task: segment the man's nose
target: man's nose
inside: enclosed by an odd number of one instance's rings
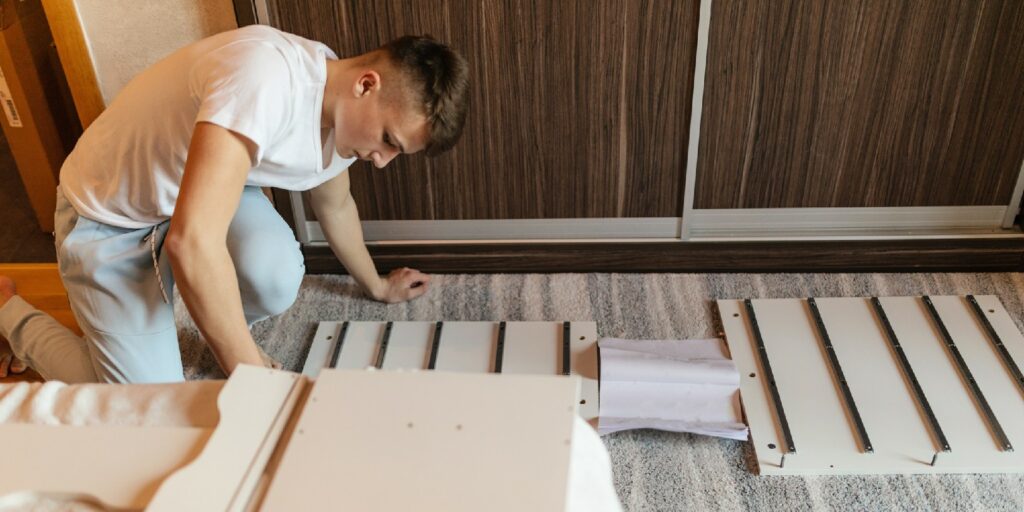
[[[373,153],[373,159],[375,167],[379,168],[383,168],[399,153],[395,150],[390,151],[376,152]]]

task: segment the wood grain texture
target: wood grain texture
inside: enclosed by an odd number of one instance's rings
[[[839,2],[804,0],[715,0],[712,13],[695,202],[696,208],[948,206],[1008,204],[1024,155],[1024,1],[1015,0],[855,0]]]
[[[14,280],[18,288],[19,295],[27,302],[36,308],[52,316],[60,323],[77,334],[82,334],[71,311],[69,301],[56,263],[15,263],[13,264],[0,264],[0,275],[7,276]]]
[[[430,34],[461,52],[470,63],[472,88],[470,116],[462,139],[453,151],[431,160],[419,155],[400,157],[384,171],[373,171],[365,161],[352,166],[353,193],[365,220],[614,217],[677,217],[681,213],[698,8],[698,0],[578,0],[550,2],[511,1],[427,0],[415,3],[398,0],[303,0],[271,2],[272,22],[284,30],[325,42],[343,57],[360,54],[403,34]]]
[[[99,86],[77,8],[73,0],[41,0],[54,39],[82,127],[86,128],[106,109]]]
[[[54,227],[55,192],[60,168],[66,153],[46,92],[50,84],[44,85],[46,78],[53,78],[46,61],[46,51],[49,41],[49,34],[46,30],[44,14],[38,4],[27,4],[16,13],[4,13],[14,20],[0,32],[0,67],[7,91],[4,100],[9,101],[12,110],[0,119],[3,135],[9,145],[9,154],[13,159],[40,229],[45,232],[52,232]],[[12,4],[9,9],[18,7]]]
[[[456,273],[703,272],[926,272],[953,271],[982,272],[1018,272],[1024,269],[1024,239],[949,239],[931,240],[752,242],[523,243],[519,244],[411,244],[370,246],[370,252],[380,272],[406,266],[433,273]],[[308,273],[345,273],[343,268],[327,247],[303,247]]]

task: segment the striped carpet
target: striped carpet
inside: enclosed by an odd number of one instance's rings
[[[349,277],[308,275],[295,305],[287,313],[256,325],[253,334],[266,351],[292,370],[300,370],[319,320],[436,320],[461,321],[488,320],[596,320],[600,335],[628,338],[669,339],[709,337],[715,334],[712,300],[723,298],[774,298],[820,296],[995,294],[1021,327],[1024,316],[1024,274],[623,274],[437,275],[427,295],[408,304],[385,305],[362,298]],[[1024,511],[1024,475],[971,475],[836,477],[754,477],[753,455],[746,443],[651,431],[617,433],[604,438],[613,462],[617,490],[626,510],[989,510]],[[188,378],[223,377],[178,300],[182,350]]]

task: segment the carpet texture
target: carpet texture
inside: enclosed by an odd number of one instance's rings
[[[436,275],[426,296],[407,304],[385,305],[362,298],[350,277],[307,275],[295,305],[284,314],[255,325],[254,336],[263,348],[290,370],[300,371],[318,322],[328,320],[556,321],[561,320],[596,320],[599,335],[637,339],[680,339],[716,336],[713,300],[728,298],[763,298],[971,294],[996,294],[1021,329],[1024,316],[1024,274],[987,273],[983,274],[622,274]],[[1024,511],[1024,475],[978,475],[798,477],[757,477],[751,473],[756,464],[747,443],[645,430],[619,433],[604,438],[612,459],[617,490],[626,510],[921,510],[965,510]],[[187,378],[224,378],[177,297],[182,352]]]

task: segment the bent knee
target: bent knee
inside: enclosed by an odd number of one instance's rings
[[[252,321],[283,313],[293,304],[297,296],[305,271],[301,253],[297,248],[293,251],[278,251],[248,256],[240,263],[236,263],[240,289],[247,316]]]
[[[255,293],[247,302],[246,312],[248,316],[263,318],[277,315],[286,311],[296,300],[302,279],[302,273],[295,273],[291,276],[284,276],[285,272],[279,272],[273,278],[267,279],[257,288]]]

